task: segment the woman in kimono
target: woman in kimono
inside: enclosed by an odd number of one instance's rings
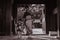
[[[31,15],[27,15],[26,18],[26,22],[27,34],[30,35],[32,34],[33,22]]]

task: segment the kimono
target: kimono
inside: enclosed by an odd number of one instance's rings
[[[28,35],[32,34],[32,30],[33,26],[32,24],[32,20],[30,19],[31,20],[26,20],[26,24],[27,32]]]

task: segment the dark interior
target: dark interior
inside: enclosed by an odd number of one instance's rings
[[[16,0],[18,1],[14,0],[12,5],[11,2],[13,1],[9,0],[10,1],[6,0],[8,1],[4,0],[2,1],[0,1],[0,35],[10,35],[11,34],[10,29],[11,31],[11,27],[10,16],[12,13],[14,20],[16,18],[17,14],[17,4],[21,4],[24,3],[24,2],[29,4],[34,3],[42,4],[42,3],[46,5],[46,24],[47,32],[48,34],[49,30],[54,31],[52,30],[57,31],[57,17],[56,19],[57,15],[58,14],[53,14],[54,7],[55,9],[57,6],[57,0],[42,0],[36,1],[38,0],[34,1],[34,0],[29,1],[25,1],[21,0],[22,1],[18,0]],[[13,25],[13,33],[15,31],[14,28],[14,22]],[[27,8],[27,4],[25,5],[20,5],[22,6],[26,6]],[[19,6],[18,5],[18,7],[19,7]],[[11,7],[12,7],[12,8],[11,9]],[[12,10],[12,11],[11,12],[11,10]]]

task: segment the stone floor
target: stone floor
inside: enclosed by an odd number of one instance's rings
[[[18,38],[18,36],[0,36],[0,40],[60,40],[60,39],[55,38],[51,37],[49,37],[46,35],[41,35],[35,36],[37,35],[33,36],[22,36],[22,38]]]

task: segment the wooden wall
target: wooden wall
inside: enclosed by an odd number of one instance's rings
[[[1,11],[0,16],[1,14],[0,18],[1,17],[0,21],[1,19],[0,24],[0,35],[10,35],[11,30],[10,32],[11,24],[11,15],[12,11],[11,7],[12,5],[11,4],[11,0],[1,0],[0,6],[2,7],[0,7],[1,9],[0,13]]]

